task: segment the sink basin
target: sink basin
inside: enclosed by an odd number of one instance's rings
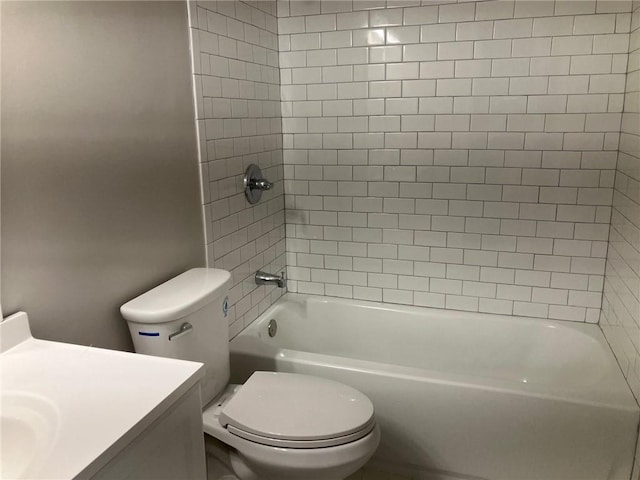
[[[25,392],[3,391],[0,400],[0,459],[0,479],[15,479],[28,478],[36,472],[49,455],[57,437],[59,421],[59,414],[54,404],[42,397]]]
[[[166,448],[162,457],[151,461],[128,463],[126,467],[127,474],[113,469],[124,467],[130,446],[143,434],[151,434],[149,428],[157,421],[176,418],[167,413],[190,392],[195,391],[198,398],[197,385],[203,371],[203,364],[36,339],[32,337],[26,312],[18,312],[0,322],[0,480],[19,479],[38,480],[91,478],[106,470],[112,473],[101,478],[204,478],[204,449],[201,463],[185,462],[185,470],[190,465],[200,465],[197,475],[170,475],[176,471],[171,461],[192,451],[187,449],[174,455],[174,449]],[[179,444],[202,440],[201,410],[199,405],[190,413],[195,416],[188,422],[196,429],[171,427],[181,438],[189,432],[194,437]],[[152,470],[154,474],[140,474]]]

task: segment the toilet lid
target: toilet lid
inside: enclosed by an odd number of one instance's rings
[[[374,410],[371,401],[362,393],[346,385],[333,381],[313,376],[276,372],[255,372],[229,401],[220,414],[219,422],[231,432],[248,440],[268,445],[298,448],[311,448],[338,445],[357,440],[370,432],[375,427]]]

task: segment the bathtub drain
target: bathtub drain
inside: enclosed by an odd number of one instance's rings
[[[268,325],[268,333],[270,337],[274,337],[276,335],[278,326],[277,327],[277,323],[275,319],[271,319]]]

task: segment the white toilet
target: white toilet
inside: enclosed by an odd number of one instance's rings
[[[372,402],[363,394],[344,384],[308,375],[268,372],[255,372],[244,385],[229,385],[228,303],[227,296],[231,273],[217,269],[197,268],[189,270],[123,305],[120,310],[129,327],[137,353],[203,362],[205,366],[205,376],[201,383],[204,432],[213,438],[207,438],[207,454],[216,456],[216,465],[223,464],[242,480],[342,480],[357,470],[372,456],[380,441],[380,432],[375,420]],[[209,478],[230,478],[209,472]]]

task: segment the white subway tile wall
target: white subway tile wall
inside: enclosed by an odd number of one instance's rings
[[[271,305],[281,294],[281,289],[256,285],[253,277],[259,268],[276,273],[285,270],[285,246],[282,135],[276,6],[275,1],[244,2],[238,1],[188,1],[196,114],[208,266],[226,269],[232,273],[232,285],[229,295],[229,308],[230,337],[235,335]],[[259,165],[265,177],[274,183],[274,189],[264,193],[261,203],[250,205],[245,198],[242,181],[244,171],[251,162]]]
[[[640,400],[640,2],[635,2],[631,23],[628,69],[620,142],[620,147],[613,199],[613,206],[602,310],[600,325],[612,348],[636,398]],[[640,476],[640,466],[636,472]]]
[[[418,1],[285,1],[278,1],[278,16],[286,206],[287,261],[291,291],[413,305],[590,322],[599,319],[625,88],[632,6],[630,1]],[[625,178],[617,183],[616,202],[637,200],[637,157],[621,161]],[[626,114],[622,137],[627,149],[637,151],[637,114]],[[637,93],[629,92],[626,102],[637,102]],[[616,214],[614,231],[623,220]],[[637,70],[628,79],[638,83]]]

